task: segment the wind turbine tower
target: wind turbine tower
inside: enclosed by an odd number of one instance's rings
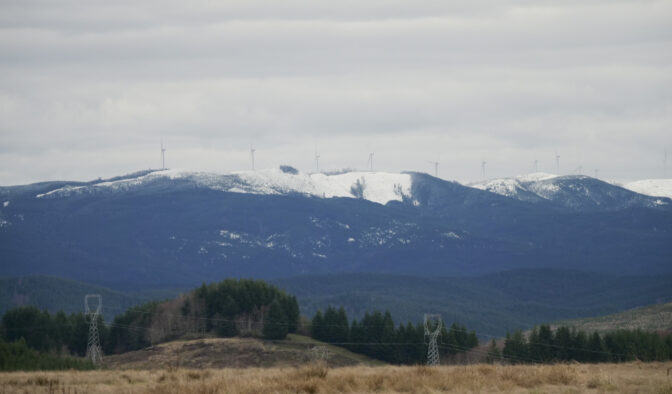
[[[255,168],[255,154],[256,148],[255,150],[251,144],[250,150],[251,159],[251,163],[252,169],[254,172]]]
[[[593,176],[597,179],[599,179],[599,169],[595,168],[597,169],[594,169],[594,175],[596,176]]]
[[[369,165],[369,169],[372,173],[373,172],[374,164],[374,154],[372,151],[369,155],[367,163],[368,167]]]
[[[533,166],[535,174],[537,171],[538,173],[538,160],[535,159],[534,161],[534,165]]]
[[[165,155],[166,149],[164,148],[162,140],[161,141],[161,153],[162,165],[162,169],[165,169]]]
[[[440,163],[438,161],[432,162],[434,161],[430,161],[428,162],[434,165],[435,173],[435,177],[439,178],[438,177],[438,168]]]
[[[560,175],[560,157],[556,150],[555,155],[556,163],[556,167],[557,175]]]
[[[481,166],[482,172],[482,176],[485,181],[486,178],[485,170],[487,162],[486,161],[482,161]]]
[[[666,178],[667,178],[667,165],[668,153],[666,149],[664,150],[663,167],[663,177]]]
[[[315,160],[315,171],[318,172],[319,172],[319,160],[320,156],[317,151],[317,149],[315,149],[314,162]]]

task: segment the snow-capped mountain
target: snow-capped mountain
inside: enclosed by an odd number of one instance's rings
[[[66,185],[35,196],[39,198],[65,197],[80,194],[94,194],[110,192],[122,192],[168,180],[177,181],[198,187],[227,192],[272,195],[299,194],[309,196],[328,198],[339,197],[359,198],[385,205],[391,201],[402,201],[405,196],[411,196],[411,175],[403,173],[365,172],[346,172],[332,175],[321,173],[304,173],[288,166],[281,166],[281,168],[220,174],[179,170],[163,170],[137,174],[139,176],[96,182],[89,184]]]
[[[197,172],[180,170],[147,171],[127,176],[85,183],[72,183],[37,194],[35,198],[56,198],[77,195],[90,195],[121,192],[170,182],[187,186],[227,192],[266,195],[285,195],[294,194],[325,198],[358,198],[384,205],[392,201],[410,201],[418,205],[418,199],[413,196],[414,181],[421,174],[353,171],[333,174],[317,173],[303,173],[287,165],[272,169],[226,173]],[[586,176],[577,175],[561,176],[545,173],[533,173],[512,178],[501,178],[468,184],[467,186],[527,202],[550,202],[577,210],[608,209],[620,209],[628,207],[652,207],[669,205],[671,201],[666,196],[672,196],[672,180],[648,180],[631,183],[623,187]]]
[[[641,180],[624,184],[623,187],[632,191],[649,196],[672,198],[672,179],[649,179],[645,180]]]
[[[418,173],[351,172],[334,174],[306,174],[285,166],[277,169],[219,174],[171,170],[142,172],[93,182],[51,182],[0,188],[0,275],[49,274],[110,285],[141,284],[196,284],[228,276],[275,278],[294,275],[347,272],[373,272],[430,275],[477,274],[526,267],[561,267],[612,273],[671,272],[669,257],[672,253],[672,207],[668,199],[643,195],[587,177],[556,177],[542,173],[480,185],[481,190]]]
[[[544,173],[537,173],[511,178],[504,178],[485,181],[470,184],[470,186],[523,201],[534,202],[547,201],[565,206],[565,207],[580,210],[592,210],[596,209],[607,210],[623,209],[633,207],[646,207],[651,208],[672,205],[670,199],[641,194],[637,192],[587,176],[577,175],[558,176]]]

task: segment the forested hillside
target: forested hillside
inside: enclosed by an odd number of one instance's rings
[[[343,306],[349,317],[361,319],[368,310],[389,310],[399,322],[418,322],[426,312],[441,313],[446,321],[458,322],[475,330],[483,337],[493,336],[502,337],[509,331],[520,329],[529,329],[535,325],[563,319],[604,315],[640,306],[672,301],[672,275],[644,276],[619,276],[568,270],[542,269],[522,269],[471,277],[441,277],[425,278],[409,276],[377,274],[354,274],[306,276],[275,280],[274,283],[297,296],[303,313],[312,316],[319,309],[325,310],[329,305]]]
[[[383,274],[356,274],[305,276],[274,280],[270,282],[296,296],[301,312],[312,317],[318,309],[325,310],[330,305],[343,306],[348,316],[355,319],[362,319],[366,312],[388,310],[398,323],[418,322],[426,311],[441,313],[446,321],[457,322],[477,331],[481,337],[504,336],[507,331],[529,329],[535,325],[564,319],[605,315],[640,306],[672,301],[672,275],[644,276],[617,276],[568,270],[529,269],[508,271],[475,277],[439,277],[429,278]],[[30,305],[55,313],[62,309],[68,313],[83,311],[83,296],[88,293],[103,294],[103,318],[108,322],[131,306],[142,304],[150,300],[160,301],[174,298],[180,293],[176,290],[151,290],[141,293],[121,292],[60,278],[48,277],[0,278],[0,312],[19,305]],[[661,318],[652,315],[653,323]]]
[[[114,315],[122,312],[135,305],[145,303],[151,300],[161,300],[175,297],[180,291],[168,288],[158,289],[148,289],[141,291],[126,291],[114,290],[100,286],[59,277],[45,276],[26,276],[22,277],[8,277],[0,278],[0,315],[12,308],[22,306],[31,306],[54,313],[61,311],[68,313],[75,313],[83,311],[84,307],[83,300],[84,295],[93,293],[103,295],[103,315],[110,322]]]
[[[630,329],[640,329],[649,331],[672,332],[672,303],[662,303],[628,310],[610,315],[568,320],[555,323],[551,326],[566,326],[585,331],[591,331],[606,332],[621,328]]]
[[[196,337],[208,334],[223,337],[229,337],[238,335],[264,337],[272,339],[284,338],[288,332],[295,332],[299,321],[299,308],[295,297],[263,281],[229,279],[218,283],[204,284],[197,289],[172,300],[161,302],[154,302],[134,307],[120,315],[116,316],[111,326],[109,337],[105,348],[107,352],[116,353],[133,350],[180,337]]]
[[[672,334],[638,330],[629,330],[619,329],[600,334],[596,331],[590,332],[570,328],[566,326],[560,326],[554,330],[548,325],[543,325],[534,328],[527,336],[521,331],[517,331],[512,334],[507,334],[501,354],[493,339],[490,347],[489,356],[491,361],[504,361],[510,363],[552,363],[572,361],[581,362],[624,362],[637,360],[646,362],[655,361],[667,361],[672,359]]]
[[[211,336],[229,337],[237,335],[263,337],[274,339],[284,338],[288,332],[296,331],[299,318],[299,309],[295,297],[263,281],[245,280],[226,280],[218,283],[204,284],[199,288],[172,300],[161,302],[152,302],[133,307],[115,317],[112,323],[106,325],[99,315],[100,342],[106,354],[138,349],[177,338]],[[3,315],[0,330],[4,341],[13,342],[21,339],[32,349],[43,352],[52,352],[82,356],[86,353],[89,324],[88,317],[81,312],[67,315],[62,311],[54,314],[31,307],[20,307],[9,310]]]
[[[329,343],[345,347],[353,351],[393,364],[422,364],[426,362],[427,348],[424,325],[420,323],[395,324],[389,311],[382,313],[378,311],[365,313],[361,320],[353,319],[350,324],[347,315],[343,308],[328,307],[324,313],[318,310],[311,320],[310,331],[313,338]],[[464,352],[477,346],[479,342],[475,331],[468,331],[466,327],[453,322],[448,329],[442,322],[439,338],[439,354],[448,355]]]

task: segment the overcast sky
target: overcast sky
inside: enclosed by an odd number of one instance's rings
[[[257,169],[287,164],[312,172],[316,147],[322,169],[365,168],[371,151],[376,171],[434,171],[430,161],[440,161],[439,177],[464,181],[481,179],[481,161],[486,161],[487,178],[530,173],[537,159],[539,171],[556,172],[555,151],[560,157],[560,172],[592,174],[597,167],[602,178],[624,180],[663,177],[664,149],[668,150],[668,177],[672,177],[672,1],[565,0],[561,1],[391,1],[175,1],[105,0],[68,1],[0,0],[0,186],[48,180],[85,180],[160,167],[160,140],[165,141],[166,167],[223,172],[250,169],[250,144],[255,145]]]

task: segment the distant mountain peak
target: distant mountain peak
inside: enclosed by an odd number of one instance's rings
[[[584,175],[568,175],[560,176],[543,173],[534,173],[513,178],[494,179],[468,184],[472,187],[524,201],[533,202],[548,201],[574,209],[621,209],[629,207],[656,207],[670,205],[671,201],[667,199],[658,199],[650,197],[655,194],[637,192],[638,184],[632,184],[631,188],[626,188]],[[657,189],[650,183],[639,184],[639,190],[662,190],[663,196],[666,191],[672,196],[672,181],[668,191],[664,186]]]
[[[67,185],[36,195],[37,198],[66,197],[75,194],[81,194],[128,190],[142,185],[166,180],[189,182],[199,187],[228,192],[271,195],[298,194],[326,198],[340,197],[351,198],[359,198],[384,205],[391,201],[400,201],[411,193],[412,175],[405,173],[369,172],[359,171],[344,172],[331,175],[323,173],[302,173],[289,165],[270,169],[241,171],[229,173],[198,172],[175,169],[170,169],[139,173],[135,178],[131,176],[88,184]]]

